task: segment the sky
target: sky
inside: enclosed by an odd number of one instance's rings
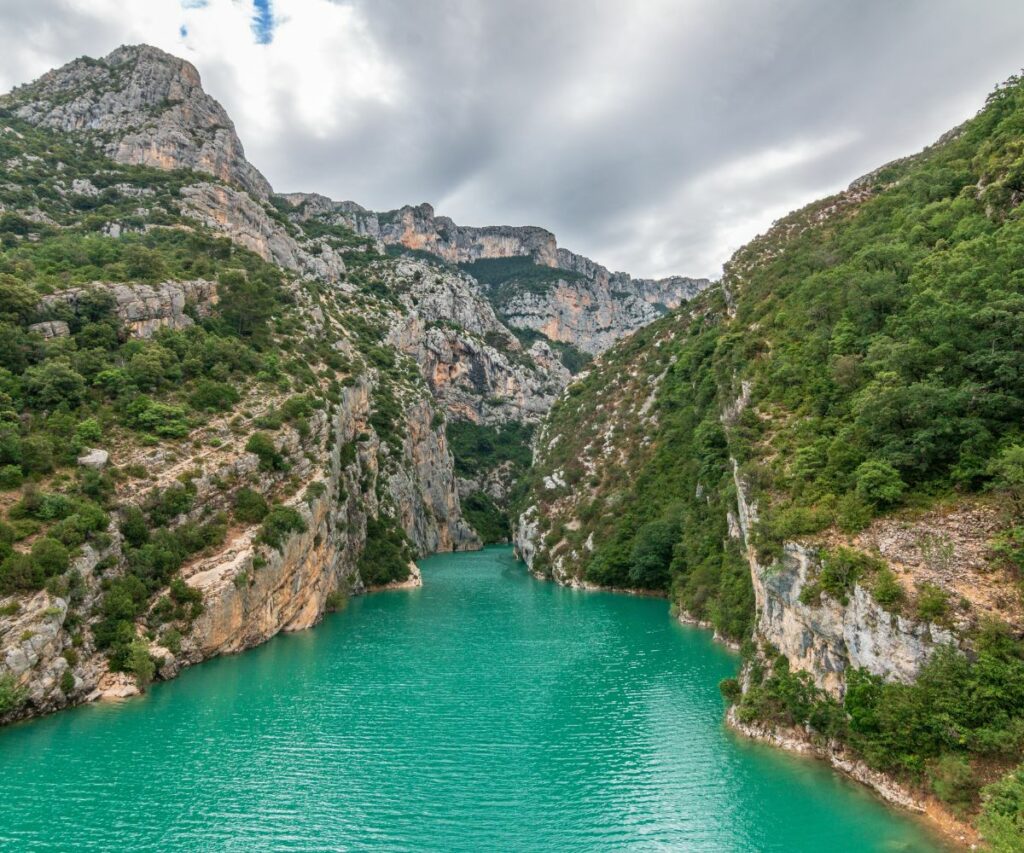
[[[380,210],[427,201],[462,225],[540,225],[557,233],[559,244],[616,269],[647,277],[674,274],[716,277],[731,253],[790,210],[845,187],[851,180],[894,158],[915,152],[979,110],[989,90],[1024,66],[1024,2],[1017,0],[344,0],[0,0],[0,92],[82,55],[103,56],[122,43],[149,43],[190,60],[200,71],[206,91],[225,104],[249,157],[279,192],[313,191]]]

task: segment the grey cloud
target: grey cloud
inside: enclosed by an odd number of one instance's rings
[[[380,209],[426,201],[464,224],[538,224],[555,231],[561,244],[636,275],[715,275],[732,250],[768,225],[770,215],[832,191],[889,159],[918,150],[980,107],[988,90],[1023,65],[1024,9],[1017,0],[777,0],[719,0],[621,3],[608,0],[351,0],[379,51],[401,71],[402,97],[396,104],[353,104],[350,119],[325,139],[310,132],[285,91],[274,92],[283,131],[267,138],[239,129],[250,157],[279,190],[313,190]],[[46,42],[46,56],[63,48],[62,60],[94,49],[102,38],[86,18],[52,24],[60,0],[43,0],[9,15],[2,0],[5,27]],[[199,66],[208,85],[233,113],[231,60],[212,58]],[[795,150],[804,154],[761,175],[755,165]],[[11,67],[10,57],[0,60],[0,75],[23,80]],[[753,174],[736,176],[729,168],[746,162]],[[277,15],[287,15],[287,0],[278,0]]]

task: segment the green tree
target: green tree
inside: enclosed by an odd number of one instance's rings
[[[56,540],[47,536],[39,539],[31,547],[31,559],[40,572],[46,577],[63,573],[69,567],[69,553],[66,547]]]
[[[1016,516],[1024,515],[1024,446],[1015,444],[1004,448],[991,465],[990,470],[994,478],[993,487],[1007,495],[1011,502]]]
[[[149,653],[148,645],[143,640],[136,640],[130,644],[127,662],[127,668],[135,677],[136,683],[140,690],[144,691],[152,681],[156,670],[155,665]]]
[[[219,309],[220,315],[226,325],[239,336],[244,337],[262,338],[265,333],[266,323],[273,314],[276,302],[274,286],[261,276],[250,276],[241,270],[231,270],[221,274],[218,281]]]
[[[667,584],[674,546],[679,538],[679,525],[668,520],[661,519],[644,524],[638,529],[630,555],[631,565],[629,571],[630,582],[641,588],[650,589],[663,589]]]
[[[856,494],[863,500],[877,507],[889,506],[897,502],[901,498],[906,487],[899,474],[889,463],[879,460],[869,460],[859,465],[855,472]]]
[[[42,410],[53,411],[62,406],[73,409],[81,405],[85,392],[85,379],[73,369],[67,359],[52,359],[40,366],[28,368],[25,373],[25,387],[31,404]]]
[[[236,493],[234,501],[234,514],[237,520],[244,523],[258,523],[263,520],[269,510],[267,502],[260,493],[245,486]]]
[[[981,794],[983,806],[978,822],[979,828],[993,853],[1019,853],[1024,847],[1024,764],[1001,779],[983,788]]]

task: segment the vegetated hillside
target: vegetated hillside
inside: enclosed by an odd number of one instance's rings
[[[2,722],[102,696],[132,693],[154,677],[173,677],[180,667],[314,623],[348,594],[409,578],[411,558],[436,551],[479,546],[481,540],[463,517],[460,497],[488,539],[508,538],[505,501],[514,465],[528,463],[529,425],[542,417],[570,375],[543,339],[524,344],[500,322],[475,280],[444,263],[387,255],[382,244],[276,195],[248,161],[223,109],[203,92],[195,68],[160,51],[142,46],[121,48],[103,60],[80,59],[0,99],[0,714]],[[450,421],[458,421],[456,447],[472,448],[472,476],[457,476],[447,436]],[[488,460],[487,431],[501,432],[505,450]]]
[[[992,94],[980,114],[920,154],[888,165],[840,193],[786,217],[732,257],[720,288],[611,349],[556,405],[539,434],[530,502],[517,531],[520,549],[538,572],[606,585],[668,589],[677,607],[747,646],[743,685],[726,685],[740,725],[812,726],[803,736],[822,743],[835,736],[861,759],[968,816],[983,806],[977,790],[1020,759],[1024,726],[1020,583],[1024,560],[1024,438],[1021,434],[1024,400],[1024,84],[1015,77]],[[1021,849],[1020,775],[986,789],[980,824],[998,849]]]

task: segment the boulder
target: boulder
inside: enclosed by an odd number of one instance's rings
[[[103,449],[95,448],[91,448],[83,455],[78,457],[77,461],[80,466],[97,470],[102,470],[107,464],[109,460],[109,453]]]

